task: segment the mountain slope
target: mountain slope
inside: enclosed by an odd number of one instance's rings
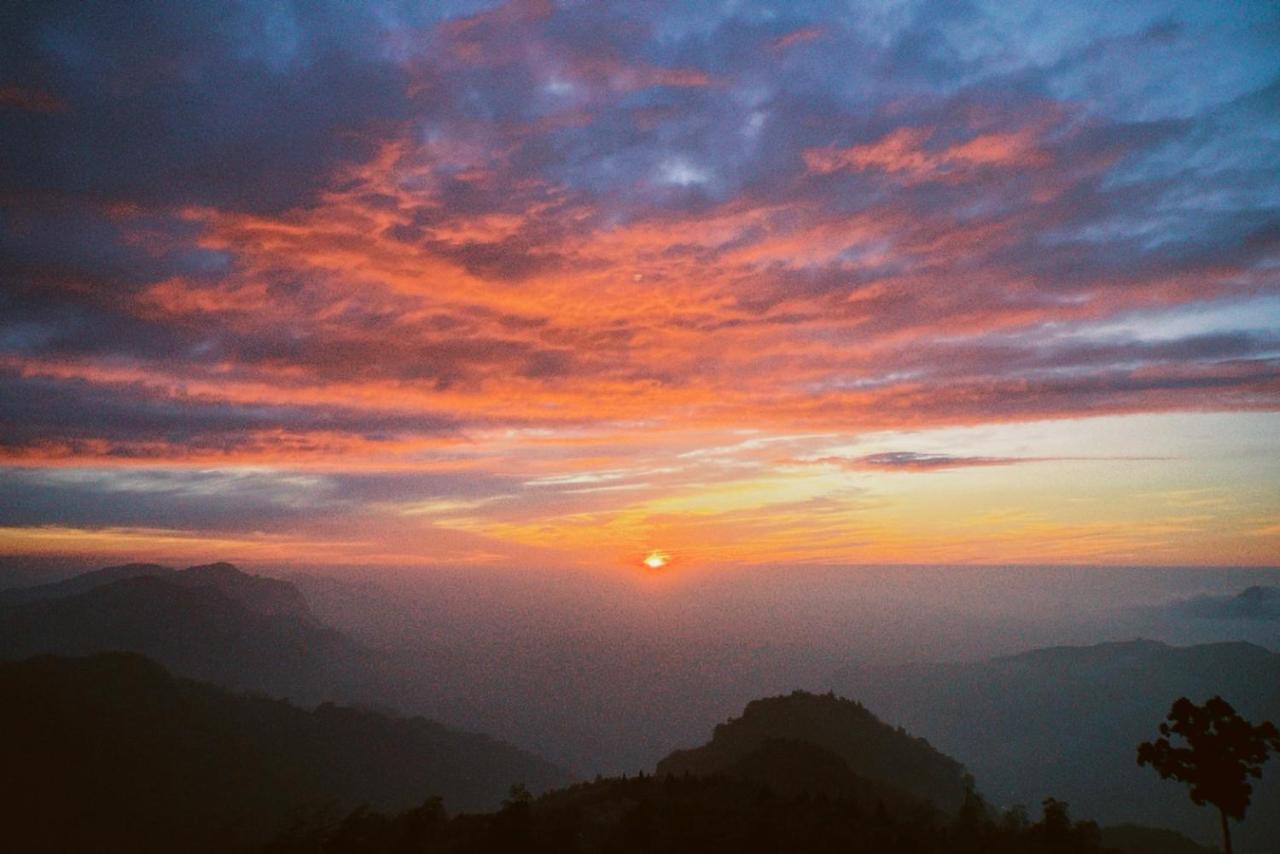
[[[117,581],[140,577],[164,577],[173,575],[176,571],[164,565],[145,563],[132,563],[108,567],[80,574],[59,581],[31,586],[0,590],[0,608],[38,601],[62,598],[86,592]]]
[[[54,600],[89,592],[117,582],[139,578],[157,578],[183,587],[210,587],[237,601],[254,613],[289,615],[302,619],[314,620],[304,595],[292,584],[282,580],[245,573],[229,563],[219,562],[178,570],[158,564],[133,563],[109,567],[80,574],[57,582],[0,591],[0,608],[39,601]]]
[[[964,763],[982,783],[984,793],[998,803],[1034,804],[1050,793],[1071,803],[1074,810],[1107,823],[1134,822],[1175,828],[1207,843],[1217,839],[1216,817],[1191,803],[1185,788],[1136,765],[1136,744],[1153,737],[1176,697],[1187,696],[1198,702],[1220,694],[1249,719],[1280,721],[1280,656],[1246,642],[1174,647],[1150,640],[1079,647],[1058,647],[973,663],[848,668],[831,680],[838,690],[859,696],[881,714],[900,722]],[[1238,827],[1242,850],[1264,850],[1263,840],[1280,837],[1280,761],[1272,759],[1256,789],[1248,820]]]
[[[315,619],[300,592],[287,582],[247,574],[224,562],[178,571],[154,565],[134,564],[88,573],[56,584],[12,592],[21,595],[0,600],[0,657],[19,658],[41,654],[81,655],[118,650],[145,654],[181,675],[229,686],[307,701],[371,696],[368,684],[375,670],[371,653]]]
[[[1173,612],[1200,619],[1225,620],[1280,621],[1280,587],[1255,585],[1245,589],[1235,596],[1202,596],[1176,603],[1169,607]]]
[[[295,586],[287,581],[244,573],[230,563],[219,562],[205,565],[193,566],[167,577],[168,581],[190,587],[211,587],[242,604],[249,610],[257,614],[268,615],[290,616],[303,621],[316,622],[304,596]]]
[[[335,696],[334,692],[357,678],[365,653],[337,632],[291,615],[261,615],[212,586],[178,584],[165,577],[140,576],[113,582],[76,595],[33,602],[0,610],[0,657],[19,658],[40,654],[79,655],[118,650],[145,654],[180,674],[236,688],[250,689],[315,702]]]
[[[844,761],[852,773],[933,803],[947,811],[958,808],[964,798],[967,783],[964,766],[932,748],[927,742],[882,722],[859,703],[829,695],[818,695],[797,691],[789,695],[756,700],[747,705],[742,716],[716,726],[711,741],[701,747],[673,752],[657,765],[658,776],[688,773],[702,775],[727,772],[750,755],[776,740],[802,742],[825,750]]]
[[[1213,854],[1173,832],[1131,826],[1100,831],[1092,821],[1073,822],[1063,804],[1050,803],[1042,819],[1032,824],[1018,812],[995,815],[973,796],[952,816],[891,786],[859,777],[842,758],[809,742],[771,739],[712,774],[679,774],[598,779],[533,798],[515,791],[496,814],[451,816],[431,802],[394,817],[360,809],[344,817],[330,813],[305,817],[268,847],[267,854],[356,854],[544,852],[551,854],[636,854],[640,852],[752,854],[863,852],[910,852],[932,854]]]
[[[171,676],[158,665],[137,655],[114,653],[79,659],[46,657],[0,664],[0,730],[6,733],[5,773],[0,798],[8,811],[4,838],[21,841],[20,851],[234,851],[252,848],[283,828],[300,809],[331,801],[346,810],[364,802],[383,809],[404,809],[435,793],[452,809],[494,808],[512,783],[523,782],[536,792],[568,781],[566,774],[543,760],[485,736],[456,731],[420,718],[409,719],[329,705],[307,711],[282,701],[240,694]]]

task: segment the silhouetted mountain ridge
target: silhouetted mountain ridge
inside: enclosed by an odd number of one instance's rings
[[[853,774],[884,784],[948,810],[957,808],[963,800],[967,786],[965,769],[960,763],[934,749],[928,742],[883,722],[860,703],[834,696],[797,691],[792,694],[755,700],[747,705],[741,716],[716,726],[711,741],[702,747],[675,751],[657,764],[658,776],[687,773],[704,775],[730,772],[751,754],[775,741],[800,742],[818,747],[844,761]]]
[[[1280,621],[1280,587],[1253,585],[1233,596],[1201,596],[1176,602],[1171,608],[1174,612],[1194,618],[1216,620],[1237,620]]]
[[[171,580],[177,583],[196,586],[211,586],[243,604],[251,611],[261,614],[291,616],[300,620],[316,622],[303,594],[290,582],[278,579],[244,573],[229,563],[220,562],[190,567],[171,576]]]
[[[1146,639],[1076,647],[1059,646],[975,662],[846,668],[831,679],[836,689],[857,697],[966,764],[995,802],[1034,804],[1048,792],[1071,803],[1076,810],[1106,823],[1133,822],[1175,828],[1208,843],[1219,833],[1213,816],[1191,804],[1184,788],[1136,765],[1136,744],[1152,738],[1174,699],[1185,695],[1197,702],[1221,694],[1248,719],[1280,721],[1280,655],[1250,643],[1228,642],[1179,647]],[[1242,850],[1262,850],[1262,840],[1280,837],[1280,767],[1273,761],[1255,787],[1254,805],[1238,832]]]
[[[169,576],[176,572],[173,568],[153,563],[129,563],[86,572],[58,581],[44,584],[0,590],[0,607],[16,605],[37,601],[61,598],[81,593],[118,581],[144,576],[157,577]]]
[[[766,737],[758,745],[732,757],[723,768],[707,773],[685,767],[662,775],[597,779],[533,798],[515,790],[496,814],[449,816],[433,802],[395,816],[360,809],[344,816],[322,813],[303,819],[266,849],[271,854],[400,854],[404,852],[595,854],[732,852],[754,854],[860,851],[929,854],[1212,854],[1173,832],[1132,826],[1100,831],[1092,821],[1073,822],[1065,804],[1049,801],[1040,820],[1032,823],[1018,810],[999,813],[969,790],[957,811],[946,811],[885,783],[859,777],[842,757],[809,741]],[[756,701],[738,718],[721,725],[710,744],[674,755],[728,758],[727,743],[743,746],[741,720],[749,719],[756,728],[784,728],[799,719],[829,717],[855,723],[842,742],[847,749],[869,734],[873,743],[884,736],[863,708],[850,701],[799,693]],[[908,738],[892,740],[898,749],[912,741]]]
[[[132,564],[104,569],[50,585],[10,592],[22,595],[0,601],[0,657],[19,658],[40,654],[80,655],[117,650],[148,655],[179,674],[228,686],[315,702],[336,697],[360,696],[372,664],[372,654],[336,631],[321,625],[311,614],[303,596],[288,582],[246,574],[226,562],[176,570],[149,564]]]
[[[436,793],[453,809],[494,808],[512,783],[523,782],[536,792],[570,781],[566,773],[543,760],[486,736],[457,731],[420,718],[405,718],[325,704],[310,712],[283,701],[242,694],[169,675],[160,665],[134,654],[113,653],[84,658],[39,657],[20,662],[0,662],[0,730],[8,734],[2,800],[8,812],[4,838],[23,843],[13,851],[226,852],[252,849],[286,826],[297,810],[331,802],[343,810],[363,803],[391,810],[404,809]]]
[[[142,577],[162,579],[168,583],[189,587],[211,587],[242,604],[254,613],[287,615],[304,620],[315,620],[303,595],[291,582],[245,573],[228,562],[218,562],[177,570],[160,564],[132,563],[95,570],[53,583],[0,591],[0,607],[64,598],[98,589],[114,583]]]

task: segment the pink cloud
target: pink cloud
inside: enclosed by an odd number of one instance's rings
[[[793,30],[773,40],[770,44],[770,48],[775,51],[781,52],[797,45],[817,40],[825,36],[827,32],[826,27],[816,26],[808,26]]]
[[[877,171],[898,177],[911,184],[933,180],[956,182],[967,180],[975,170],[988,167],[1017,168],[1046,166],[1050,161],[1049,155],[1037,146],[1036,134],[1029,128],[1012,133],[998,132],[976,134],[964,142],[942,147],[931,147],[927,145],[939,134],[936,128],[900,127],[875,142],[846,148],[807,149],[804,153],[805,165],[815,174],[829,174],[840,171]]]

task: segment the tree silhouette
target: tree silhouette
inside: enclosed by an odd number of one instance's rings
[[[1159,725],[1160,738],[1138,745],[1137,760],[1140,766],[1150,765],[1165,779],[1171,778],[1190,785],[1190,798],[1198,805],[1210,803],[1219,809],[1225,854],[1232,854],[1229,819],[1243,820],[1253,788],[1248,778],[1258,778],[1271,750],[1280,751],[1280,731],[1269,721],[1255,726],[1242,717],[1221,697],[1215,696],[1199,707],[1183,696],[1174,703],[1165,722]],[[1180,736],[1187,746],[1173,746],[1169,736]]]

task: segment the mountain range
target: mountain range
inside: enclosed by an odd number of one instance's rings
[[[161,852],[402,854],[406,852],[638,852],[895,850],[1037,854],[1168,853],[1207,854],[1172,832],[1131,826],[1102,831],[1092,822],[1071,823],[1065,805],[1049,800],[1039,821],[992,809],[981,800],[960,765],[899,728],[882,723],[859,704],[830,695],[793,694],[754,701],[740,716],[717,727],[710,743],[669,755],[658,774],[573,784],[556,767],[490,738],[453,731],[429,721],[325,704],[313,710],[172,676],[157,664],[132,653],[109,653],[81,658],[45,656],[0,664],[0,728],[10,735],[0,796],[8,811],[2,838],[15,850],[33,853],[157,854]]]
[[[710,743],[670,754],[655,774],[597,779],[534,797],[515,790],[496,814],[450,816],[431,802],[396,816],[359,809],[345,816],[319,815],[303,819],[268,847],[270,854],[397,854],[401,852],[609,852],[724,852],[733,854],[866,851],[926,854],[1211,854],[1175,832],[1131,825],[1101,829],[1092,821],[1073,822],[1067,805],[1051,799],[1042,804],[1043,815],[1035,822],[1019,811],[998,811],[984,803],[959,765],[901,729],[884,724],[859,704],[834,696],[795,692],[750,702],[741,715],[717,726]],[[945,809],[936,798],[953,801],[956,787],[963,787],[960,801]]]
[[[1050,793],[1071,803],[1074,808],[1105,823],[1132,821],[1174,828],[1208,843],[1218,838],[1217,817],[1209,809],[1193,807],[1184,788],[1136,764],[1136,744],[1152,738],[1175,698],[1186,696],[1198,703],[1219,694],[1250,720],[1280,721],[1280,655],[1248,643],[1223,643],[1176,647],[1153,641],[1137,640],[1088,646],[1051,648],[975,662],[846,668],[831,680],[836,691],[858,698],[879,715],[898,722],[965,764],[983,784],[983,792],[1000,804],[1034,804]],[[1280,768],[1274,760],[1256,785],[1250,815],[1239,828],[1240,850],[1266,850],[1267,840],[1280,839]]]
[[[253,690],[310,703],[331,699],[368,697],[360,690],[369,678],[372,653],[315,619],[298,589],[285,581],[247,574],[224,562],[176,570],[152,564],[131,564],[103,569],[50,584],[0,592],[0,657],[19,658],[41,654],[82,655],[119,649],[144,654],[182,675],[233,688]]]
[[[671,753],[657,765],[660,776],[737,774],[737,779],[762,781],[762,773],[802,779],[805,766],[822,769],[834,791],[858,791],[870,779],[890,801],[926,800],[949,812],[966,798],[965,767],[979,779],[982,793],[998,806],[1035,805],[1049,795],[1068,801],[1078,813],[1110,823],[1135,822],[1176,828],[1207,843],[1217,839],[1212,815],[1191,805],[1183,788],[1135,765],[1136,743],[1151,738],[1173,699],[1184,695],[1199,701],[1220,693],[1252,720],[1280,720],[1280,655],[1244,642],[1175,647],[1149,640],[1044,649],[975,662],[845,667],[824,685],[859,702],[802,692],[748,703],[742,715],[718,726],[706,746]],[[547,684],[542,671],[510,669],[510,658],[493,657],[486,683],[476,682],[443,651],[439,659],[416,651],[377,649],[325,625],[293,583],[243,573],[228,563],[177,570],[149,563],[112,567],[44,585],[0,592],[0,660],[43,655],[82,656],[118,649],[144,655],[179,677],[311,705],[329,700],[365,708],[377,705],[412,709],[477,708],[495,679]],[[487,801],[471,801],[478,788],[436,786],[447,802],[495,806],[505,786],[522,780],[528,756],[507,745],[503,761],[472,768],[465,748],[452,751],[459,775],[485,790]],[[1280,834],[1280,773],[1272,766],[1258,786],[1250,818],[1238,830],[1243,849]],[[670,746],[672,729],[654,708],[644,717],[619,718],[646,722],[637,739]],[[655,681],[634,687],[634,701],[663,688],[663,660],[652,659],[645,670]],[[488,722],[461,712],[441,718],[470,729],[491,730]],[[579,709],[563,705],[561,728],[572,732]],[[1224,601],[1269,601],[1268,594],[1247,592]],[[438,746],[469,734],[443,729]],[[598,731],[611,712],[603,709],[599,720],[581,721]],[[522,708],[512,705],[504,714],[518,724]],[[595,746],[588,736],[578,749],[589,756]],[[327,707],[305,714],[334,715],[336,707]],[[647,646],[619,648],[641,657]],[[541,751],[541,739],[519,740]],[[862,782],[849,788],[846,772]],[[882,720],[905,726],[916,738]]]
[[[81,658],[42,656],[18,662],[0,662],[0,730],[7,734],[1,799],[9,816],[0,834],[19,845],[8,850],[28,852],[230,852],[254,849],[282,830],[299,811],[323,806],[345,810],[361,805],[400,811],[437,794],[450,809],[477,810],[495,807],[514,782],[538,792],[570,782],[568,775],[548,762],[486,736],[457,731],[427,720],[326,704],[309,711],[288,703],[175,677],[153,661],[131,653],[107,653]]]
[[[244,573],[230,563],[219,562],[178,570],[158,564],[134,563],[103,568],[51,583],[0,591],[0,607],[60,599],[84,593],[119,582],[142,578],[160,579],[171,585],[191,589],[210,588],[238,602],[254,613],[266,616],[288,616],[304,621],[316,622],[306,600],[297,587],[287,581]]]
[[[20,660],[35,656],[87,656],[110,652],[127,652],[142,656],[175,675],[232,690],[291,700],[306,707],[329,701],[385,708],[388,695],[381,655],[318,621],[297,587],[285,581],[247,574],[224,562],[177,570],[153,564],[131,564],[103,569],[49,584],[0,592],[0,659]],[[453,806],[475,808],[495,806],[510,783],[525,781],[540,788],[570,779],[568,773],[547,762],[504,743],[476,750],[482,736],[418,719],[418,730],[434,727],[432,736],[409,753],[420,760],[433,754],[450,769],[433,788],[414,787],[415,797],[437,793]],[[378,726],[365,720],[364,734],[391,752],[398,737],[390,724]],[[139,702],[150,702],[158,694],[177,690],[153,673]],[[321,722],[342,716],[335,706],[326,705],[314,713]],[[246,708],[247,699],[238,704],[224,698],[217,701],[227,708]],[[277,710],[273,720],[285,720],[287,713]],[[383,806],[403,806],[382,799]],[[135,672],[120,664],[120,673]]]

